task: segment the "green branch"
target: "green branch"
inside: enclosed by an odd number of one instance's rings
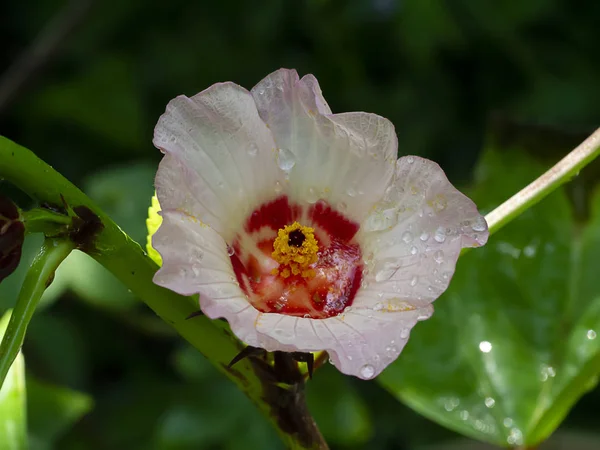
[[[529,208],[536,204],[563,184],[569,181],[600,154],[600,127],[583,142],[548,171],[485,216],[488,224],[490,234],[493,234]]]
[[[33,261],[27,273],[9,322],[0,347],[0,385],[1,387],[9,370],[20,350],[24,340],[26,329],[45,290],[52,280],[55,272],[62,261],[67,257],[74,247],[73,242],[62,239],[46,239],[40,251]]]
[[[281,423],[281,406],[264,400],[269,381],[263,374],[256,371],[251,361],[246,359],[237,363],[233,369],[228,369],[228,363],[241,351],[242,345],[234,336],[223,321],[212,321],[203,316],[186,319],[199,310],[198,301],[191,297],[185,297],[153,284],[152,279],[158,267],[146,254],[142,248],[119,228],[116,224],[81,191],[30,151],[0,136],[0,176],[13,184],[39,201],[59,206],[64,202],[75,210],[79,207],[87,208],[98,218],[102,226],[92,242],[93,248],[86,247],[85,251],[110,271],[139,298],[145,302],[156,314],[169,324],[240,388],[272,422],[288,447],[298,449],[327,447],[310,416],[302,418],[294,423],[302,424],[302,428],[296,427],[290,428]],[[294,405],[290,403],[288,414],[295,417],[300,413],[292,410]]]

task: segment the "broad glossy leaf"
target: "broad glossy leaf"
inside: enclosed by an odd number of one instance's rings
[[[20,352],[8,372],[7,376],[0,390],[0,446],[9,450],[24,450],[28,448],[27,437],[26,400],[25,373],[23,356]],[[10,312],[9,310],[0,321],[0,339],[3,337],[10,317]]]
[[[435,304],[436,311],[432,318],[416,327],[403,354],[378,380],[383,386],[414,409],[433,420],[465,435],[505,446],[534,445],[548,437],[560,423],[578,398],[595,385],[600,366],[600,306],[600,192],[591,198],[590,219],[583,223],[576,222],[574,211],[563,190],[559,190],[491,237],[487,245],[462,257],[450,288]],[[542,168],[522,152],[489,150],[483,157],[478,169],[478,182],[472,195],[480,208],[487,212],[542,173]]]

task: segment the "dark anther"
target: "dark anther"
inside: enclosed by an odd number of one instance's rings
[[[298,362],[303,362],[307,364],[307,368],[310,380],[312,378],[314,366],[314,353],[292,352],[291,355],[294,360]]]
[[[238,362],[247,357],[263,355],[266,353],[266,350],[250,346],[247,346],[231,360],[227,367],[230,368]]]
[[[185,318],[188,320],[195,317],[202,316],[205,314],[200,310],[193,312]]]
[[[296,247],[301,247],[306,238],[304,234],[301,230],[294,230],[289,233],[288,245]]]

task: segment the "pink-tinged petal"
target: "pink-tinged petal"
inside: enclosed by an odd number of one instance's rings
[[[453,187],[437,164],[422,158],[410,156],[398,160],[395,177],[383,200],[362,226],[360,238],[369,271],[364,281],[365,287],[358,292],[353,305],[375,308],[375,310],[392,311],[423,307],[438,298],[446,289],[454,272],[456,263],[462,248],[485,245],[488,237],[487,223],[472,201]]]
[[[261,117],[272,131],[278,150],[278,162],[281,168],[289,172],[289,193],[293,200],[302,203],[314,203],[322,198],[354,220],[361,222],[372,205],[381,198],[393,175],[397,151],[397,140],[393,125],[388,120],[373,114],[358,112],[333,115],[322,96],[317,80],[311,74],[300,79],[296,72],[282,69],[266,77],[252,91]]]
[[[225,317],[241,340],[258,345],[257,333],[254,325],[258,312],[248,302],[235,277],[225,242],[220,235],[208,226],[181,212],[162,210],[163,222],[153,238],[153,247],[162,255],[163,265],[154,276],[154,283],[184,295],[200,294],[200,308],[211,319]]]
[[[271,133],[259,116],[254,100],[248,91],[232,83],[220,83],[190,98],[181,95],[170,102],[155,129],[154,144],[166,154],[159,168],[156,179],[157,194],[163,209],[181,209],[203,221],[227,238],[239,226],[254,207],[275,194],[281,175],[274,158],[275,144]]]
[[[362,308],[351,307],[338,316],[322,320],[289,316],[278,314],[261,314],[256,323],[258,332],[268,338],[263,342],[267,350],[298,351],[306,352],[324,350],[328,352],[332,363],[343,373],[365,379],[374,378],[398,357],[408,339],[410,331],[417,321],[429,318],[433,311],[430,305],[417,310],[390,313]]]

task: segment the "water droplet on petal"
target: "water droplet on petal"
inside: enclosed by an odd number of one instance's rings
[[[409,155],[406,159],[407,163],[411,164],[414,163],[414,157],[410,156]]]
[[[363,378],[368,379],[372,378],[375,374],[375,370],[373,366],[369,364],[366,364],[362,366],[360,370],[360,374]]]
[[[379,302],[378,302],[373,306],[373,310],[376,311],[380,311],[384,309],[384,307],[383,303]]]
[[[436,263],[441,264],[444,262],[444,254],[442,250],[438,250],[440,251],[435,252],[433,256],[434,259]]]
[[[471,226],[472,230],[477,232],[481,232],[486,230],[487,228],[487,224],[483,216],[478,216],[474,223]]]
[[[280,168],[286,172],[291,170],[294,166],[296,162],[295,156],[291,151],[286,149],[280,148],[278,152],[277,161]]]
[[[400,337],[403,339],[407,339],[410,333],[409,329],[403,329],[400,334]]]
[[[254,156],[257,155],[258,151],[258,146],[255,144],[253,143],[252,142],[248,148],[248,153],[250,156]]]
[[[306,199],[308,203],[312,204],[316,203],[319,199],[319,194],[317,190],[313,187],[309,187],[307,192],[307,196]]]
[[[280,181],[276,181],[275,184],[275,188],[274,186],[275,193],[279,194],[280,193],[283,191],[283,187]]]
[[[426,242],[429,238],[430,237],[429,233],[425,232],[423,232],[420,236],[421,241]]]
[[[408,243],[412,242],[413,238],[413,234],[408,231],[407,231],[403,233],[402,238],[403,241],[408,244]]]
[[[412,246],[410,252],[412,255],[416,255],[418,252],[418,248],[416,246]]]
[[[229,256],[233,256],[235,252],[233,247],[228,245],[227,248],[227,253]]]
[[[443,227],[438,227],[434,235],[435,242],[442,243],[446,240],[446,233]]]
[[[351,197],[355,197],[357,194],[356,190],[351,187],[349,187],[346,191],[347,195]]]
[[[417,285],[418,281],[418,276],[414,275],[416,276],[413,276],[410,282],[410,285],[413,287]]]
[[[351,355],[347,355],[347,359],[351,361],[353,358]]]
[[[338,211],[342,213],[345,213],[347,210],[347,204],[344,202],[339,202],[336,206]]]

